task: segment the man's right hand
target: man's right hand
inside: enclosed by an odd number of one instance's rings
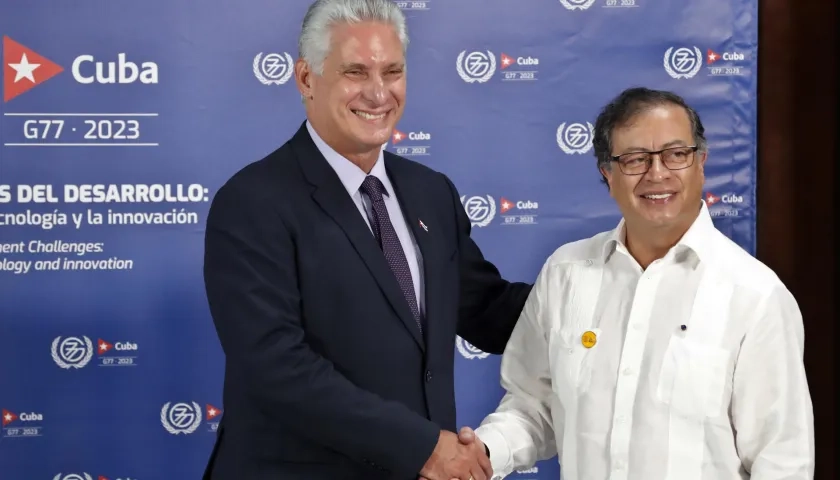
[[[420,472],[420,476],[425,479],[432,480],[487,480],[493,475],[489,460],[477,443],[466,445],[460,442],[457,434],[441,430],[438,442],[432,454]]]

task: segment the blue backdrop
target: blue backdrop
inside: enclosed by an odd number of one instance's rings
[[[289,69],[307,0],[231,2],[227,1],[147,0],[143,2],[29,0],[0,4],[4,98],[0,120],[0,350],[0,478],[7,480],[198,479],[208,457],[221,410],[223,358],[209,315],[202,283],[203,229],[210,198],[231,173],[275,149],[299,127],[304,112]],[[706,123],[710,146],[705,197],[720,229],[753,254],[755,244],[756,0],[429,0],[397,2],[407,13],[410,31],[408,101],[405,115],[386,148],[449,174],[461,192],[478,243],[509,279],[533,281],[543,260],[559,245],[615,226],[619,213],[599,179],[591,149],[591,131],[598,109],[620,90],[633,85],[670,89],[688,98]],[[499,356],[488,356],[457,339],[458,423],[476,426],[503,395],[498,383]],[[521,479],[557,479],[558,466],[555,458],[512,476]]]

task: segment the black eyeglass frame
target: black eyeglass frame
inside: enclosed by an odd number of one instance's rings
[[[688,168],[692,166],[696,159],[696,153],[699,148],[696,144],[689,146],[677,146],[671,147],[657,151],[633,152],[629,152],[619,155],[610,156],[610,161],[618,163],[620,169],[623,174],[633,176],[646,174],[650,169],[652,165],[654,155],[658,155],[663,166],[672,171],[676,171]],[[662,154],[671,150],[684,149],[687,148],[691,150],[691,160],[687,165],[676,168],[669,167],[662,159]],[[643,172],[631,173],[626,173],[620,160],[625,155],[647,154],[646,167]]]

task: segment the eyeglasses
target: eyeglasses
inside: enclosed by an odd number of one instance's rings
[[[693,165],[696,151],[698,150],[698,146],[682,146],[664,149],[659,151],[645,152],[633,152],[611,157],[611,160],[617,162],[621,171],[626,175],[641,175],[647,173],[652,165],[653,155],[658,154],[663,165],[670,170],[679,170],[687,168]]]

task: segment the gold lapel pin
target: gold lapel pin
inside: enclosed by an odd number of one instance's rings
[[[581,341],[582,345],[586,348],[592,348],[597,342],[597,337],[595,333],[591,331],[585,331],[581,337]]]

